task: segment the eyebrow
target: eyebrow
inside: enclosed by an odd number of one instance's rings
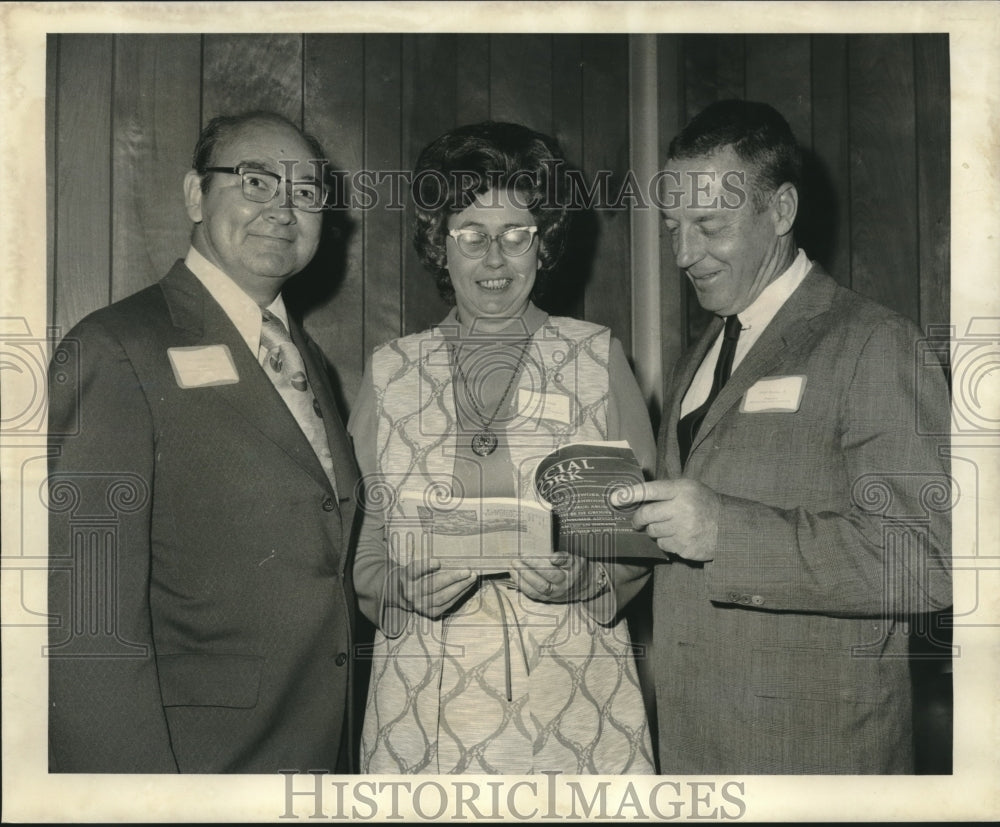
[[[486,225],[481,222],[468,220],[454,229],[471,229],[478,228],[485,229]],[[535,225],[524,224],[516,222],[509,222],[503,225],[501,231],[505,231],[510,229]]]
[[[283,166],[280,171],[273,169],[274,165],[270,162],[258,159],[245,159],[237,162],[233,167],[243,167],[264,172],[268,172],[275,175],[282,176],[285,170]],[[295,182],[303,182],[320,183],[320,179],[313,175],[309,175],[305,177],[292,179]],[[304,162],[297,162],[295,166],[296,171],[304,164],[312,169],[316,168],[312,165]]]

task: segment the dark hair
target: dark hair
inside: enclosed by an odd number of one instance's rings
[[[538,271],[532,293],[534,299],[542,294],[549,274],[561,258],[569,222],[569,214],[564,204],[557,204],[553,193],[565,191],[560,179],[564,174],[565,159],[556,139],[515,123],[487,121],[455,128],[441,135],[422,150],[416,164],[412,184],[416,215],[414,246],[424,266],[435,276],[439,293],[446,302],[454,304],[455,293],[446,265],[447,219],[472,204],[476,197],[492,190],[514,190],[531,213],[538,227]]]
[[[676,160],[698,158],[731,146],[739,159],[748,165],[752,197],[756,208],[762,209],[767,197],[786,181],[799,188],[802,170],[801,152],[789,125],[782,115],[769,104],[732,99],[712,103],[693,118],[671,142],[668,149],[668,158]]]
[[[307,161],[327,161],[324,148],[318,139],[299,128],[294,122],[279,114],[264,110],[254,110],[234,115],[216,116],[202,130],[194,149],[191,167],[200,175],[202,192],[207,191],[211,173],[206,172],[207,167],[213,166],[214,154],[219,143],[223,142],[246,127],[253,124],[268,124],[288,127],[301,137],[309,147],[314,158],[300,160]],[[324,165],[324,177],[327,169]]]

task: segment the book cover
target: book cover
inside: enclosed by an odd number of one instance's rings
[[[623,495],[626,488],[644,481],[642,470],[629,444],[622,442],[572,443],[550,452],[535,468],[535,483],[538,494],[552,505],[557,547],[594,559],[607,561],[644,559],[648,561],[664,561],[666,555],[647,534],[633,530],[631,518],[639,503],[626,501]]]

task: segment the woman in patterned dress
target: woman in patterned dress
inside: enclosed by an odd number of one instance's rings
[[[636,774],[653,772],[650,739],[627,627],[619,613],[648,575],[643,567],[591,560],[556,549],[511,549],[509,569],[499,575],[450,566],[421,553],[407,555],[388,539],[387,522],[402,490],[447,498],[534,497],[530,470],[540,457],[569,442],[627,440],[646,471],[655,463],[655,446],[645,406],[621,346],[606,327],[545,313],[532,302],[561,255],[569,214],[559,200],[563,159],[554,139],[516,124],[486,122],[446,132],[422,151],[414,176],[417,251],[452,310],[440,325],[375,349],[348,425],[365,481],[367,506],[353,574],[362,612],[377,626],[361,750],[361,769],[368,773]]]

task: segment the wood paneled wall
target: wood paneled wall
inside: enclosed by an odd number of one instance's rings
[[[274,108],[321,138],[336,166],[346,171],[409,169],[423,145],[451,126],[487,118],[516,120],[560,138],[570,162],[589,176],[610,169],[613,193],[630,170],[629,135],[655,122],[661,158],[669,139],[688,118],[715,98],[744,97],[769,101],[786,115],[808,154],[810,175],[800,235],[808,252],[823,262],[840,281],[899,310],[924,325],[948,322],[949,272],[949,89],[947,35],[661,35],[642,41],[653,48],[658,111],[630,108],[630,52],[640,40],[626,35],[94,35],[49,35],[47,129],[50,317],[64,332],[84,314],[156,281],[187,248],[189,229],[180,186],[200,127],[217,114],[252,108]],[[309,270],[290,284],[292,299],[308,306],[306,325],[338,369],[345,404],[354,397],[366,357],[376,344],[440,320],[446,310],[411,248],[409,209],[390,209],[387,182],[377,208],[350,211]],[[660,237],[663,331],[632,331],[632,280],[661,278],[661,273],[631,273],[635,245],[628,208],[592,211],[580,217],[551,308],[609,325],[631,354],[634,333],[661,341],[665,368],[704,324],[703,317]]]

